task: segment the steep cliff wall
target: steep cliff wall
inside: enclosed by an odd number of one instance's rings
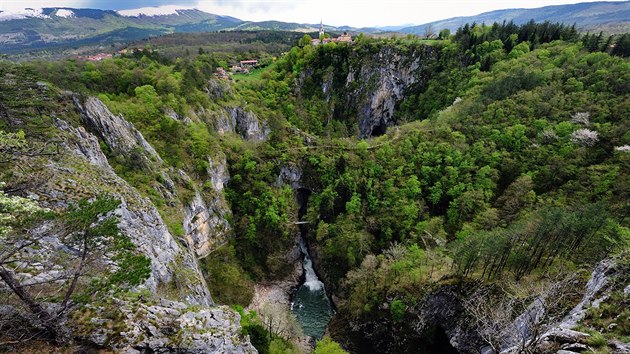
[[[180,217],[186,240],[197,256],[205,256],[218,246],[226,242],[230,229],[226,218],[230,213],[223,194],[223,186],[229,179],[224,155],[216,151],[214,159],[208,157],[207,179],[210,183],[211,191],[202,195],[201,191],[202,187],[182,170],[178,170],[165,166],[160,156],[135,127],[121,116],[114,115],[98,98],[92,97],[81,99],[77,96],[73,96],[73,100],[81,114],[82,120],[86,127],[99,136],[113,153],[135,161],[155,173],[160,173],[162,182],[154,186]],[[245,118],[234,121],[250,123],[238,123],[237,126],[244,126],[251,136],[256,137],[262,133],[255,129],[258,125],[258,120],[251,114],[242,113],[251,120]],[[185,198],[179,193],[174,180],[188,189],[192,189],[193,198]],[[88,149],[83,149],[90,154]]]
[[[133,125],[122,117],[113,115],[100,100],[90,96],[84,100],[43,87],[36,97],[53,103],[45,108],[53,123],[43,134],[54,136],[57,148],[49,153],[26,154],[4,164],[5,172],[11,171],[10,185],[37,201],[41,205],[61,212],[80,199],[106,194],[121,201],[120,206],[112,212],[118,218],[118,230],[133,243],[135,253],[149,259],[149,275],[139,285],[108,292],[92,294],[95,302],[77,308],[65,325],[72,329],[72,334],[86,343],[134,352],[173,351],[189,353],[221,352],[256,353],[247,336],[240,335],[239,315],[228,308],[214,306],[209,290],[197,262],[198,248],[210,249],[176,236],[169,230],[155,205],[115,172],[101,148],[98,137],[112,151],[127,156],[132,150],[139,151],[151,173],[164,176],[164,188],[175,196],[177,191],[160,156]],[[70,257],[76,252],[58,232],[45,225],[34,232],[47,232],[36,247],[43,255],[53,254],[62,259],[65,252]],[[108,253],[94,255],[89,264],[100,265],[90,268],[90,279],[106,280],[115,272],[124,271],[124,261]],[[57,257],[48,257],[42,266],[29,268],[29,274],[17,274],[23,278],[43,279],[51,274],[48,270],[65,271],[55,264]],[[11,121],[3,119],[2,123],[9,129],[19,129],[32,123],[28,119],[41,119],[41,116],[23,114],[20,120]],[[227,177],[219,162],[212,165],[213,187],[220,191]],[[227,225],[223,211],[212,210],[216,223]],[[8,108],[7,115],[16,116],[21,113]],[[2,284],[0,291],[6,291]]]
[[[218,133],[222,135],[229,132],[238,134],[244,139],[250,141],[265,141],[270,133],[270,129],[265,123],[261,123],[256,115],[252,112],[239,107],[226,107],[223,111],[219,112],[215,122],[215,128]]]
[[[333,119],[356,125],[361,138],[384,134],[387,128],[395,124],[395,114],[398,106],[405,98],[423,91],[437,63],[439,50],[430,46],[420,46],[403,49],[392,45],[385,45],[375,48],[355,50],[352,46],[322,53],[305,67],[298,81],[298,93],[306,98],[316,96],[323,98],[330,104],[331,115]]]

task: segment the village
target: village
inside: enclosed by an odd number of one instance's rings
[[[251,70],[255,69],[259,67],[259,61],[256,59],[250,59],[246,60],[242,60],[237,64],[232,65],[229,69],[229,71],[222,67],[218,67],[216,70],[215,75],[216,78],[223,79],[225,80],[230,79],[230,75],[237,74],[249,74]]]
[[[218,67],[215,72],[215,78],[226,80],[232,80],[231,76],[235,74],[248,74],[253,70],[261,67],[261,64],[258,59],[246,59],[232,64],[228,67]],[[333,38],[329,34],[325,33],[323,22],[320,22],[319,37],[310,40],[310,44],[314,46],[331,43],[353,43],[352,36],[345,32],[337,37]],[[82,60],[96,62],[131,53],[137,49],[124,48],[112,53],[107,53],[103,52],[92,55],[82,56],[78,56],[77,59]]]
[[[215,74],[216,78],[227,80],[231,80],[231,75],[236,74],[249,74],[251,70],[255,69],[260,67],[258,59],[249,59],[247,60],[242,60],[237,64],[232,65],[228,70],[222,67],[217,67]],[[333,38],[326,34],[323,26],[323,22],[320,22],[319,34],[319,38],[311,39],[310,44],[316,46],[316,45],[332,43],[353,43],[352,37],[346,32],[335,38]]]
[[[332,38],[326,35],[325,30],[324,32],[323,22],[320,22],[319,37],[311,40],[311,45],[317,45],[331,43],[353,43],[352,36],[345,32],[337,38]]]
[[[82,60],[95,62],[97,61],[101,61],[107,59],[109,59],[115,56],[121,56],[126,54],[131,53],[135,50],[141,50],[139,49],[132,49],[124,48],[126,49],[121,49],[112,54],[113,53],[105,53],[103,52],[92,55],[84,56],[77,56],[77,59]]]

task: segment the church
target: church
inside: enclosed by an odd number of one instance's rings
[[[323,21],[320,21],[319,37],[311,40],[311,44],[314,45],[325,44],[333,42],[334,43],[352,43],[352,37],[346,32],[336,38],[326,38],[323,23]]]

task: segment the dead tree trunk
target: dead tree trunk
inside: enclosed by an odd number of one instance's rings
[[[57,344],[64,344],[69,340],[61,328],[59,324],[60,317],[52,314],[45,309],[24,287],[14,276],[13,273],[0,265],[0,277],[37,318],[47,333]]]

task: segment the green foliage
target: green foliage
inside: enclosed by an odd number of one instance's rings
[[[396,299],[390,303],[390,310],[393,318],[395,322],[401,322],[404,318],[406,307],[405,303],[402,301],[398,299]]]
[[[301,352],[295,348],[296,347],[286,340],[280,337],[276,337],[271,340],[269,347],[269,352],[272,354],[297,354]]]
[[[479,265],[483,270],[482,276],[490,278],[498,276],[505,268],[509,268],[518,280],[538,267],[552,264],[555,259],[560,257],[570,259],[577,263],[600,259],[622,242],[620,234],[614,231],[618,226],[608,220],[608,215],[601,205],[594,204],[581,207],[574,211],[556,207],[546,208],[507,229],[498,228],[488,232],[480,232],[467,236],[456,245],[453,257],[460,272],[467,275]]]
[[[333,341],[330,337],[326,336],[320,340],[318,340],[315,348],[312,353],[315,354],[343,354],[347,353],[338,343]]]
[[[12,159],[16,158],[19,154],[21,152],[25,151],[27,147],[27,143],[25,137],[24,131],[21,130],[15,133],[10,133],[0,130],[0,162],[5,163]]]
[[[280,354],[287,354],[298,353],[295,347],[285,339],[281,337],[272,334],[262,322],[258,315],[255,311],[246,312],[242,306],[238,305],[233,308],[241,315],[241,332],[245,335],[249,335],[250,341],[259,353]]]
[[[110,197],[104,196],[100,196],[93,201],[89,201],[85,199],[81,200],[77,204],[71,205],[65,217],[65,221],[67,225],[75,230],[89,230],[102,237],[112,237],[118,232],[117,225],[111,221],[98,225],[95,229],[91,227],[97,218],[98,216],[107,214],[115,209],[120,205],[120,201]]]
[[[592,331],[594,332],[589,332],[589,337],[586,338],[585,343],[586,344],[593,347],[597,348],[601,348],[606,347],[608,343],[606,339],[601,333]]]
[[[303,47],[311,44],[311,40],[312,40],[311,36],[307,34],[304,34],[304,35],[300,40],[298,43],[298,46]]]
[[[290,215],[294,214],[297,209],[292,190],[287,187],[274,189],[273,185],[277,177],[272,162],[254,155],[252,151],[247,150],[243,153],[228,156],[230,164],[230,172],[232,180],[226,193],[227,198],[235,215],[233,224],[235,228],[236,236],[234,247],[236,254],[244,268],[255,278],[274,278],[287,274],[290,270],[288,265],[282,261],[282,257],[293,244],[293,239],[289,229]]]
[[[119,269],[109,277],[104,286],[137,286],[149,277],[151,272],[151,262],[145,255],[137,254],[136,247],[127,236],[119,232],[117,219],[111,216],[95,225],[95,221],[102,217],[106,216],[120,205],[119,200],[106,196],[99,196],[95,199],[90,201],[85,199],[70,207],[67,213],[63,215],[63,219],[69,230],[76,232],[85,233],[88,243],[87,247],[91,249],[97,247],[104,242],[108,242],[108,249],[113,255]]]
[[[238,304],[244,306],[248,306],[253,297],[253,283],[249,277],[243,270],[236,257],[233,245],[227,245],[218,249],[201,261],[200,261],[205,278],[214,300],[219,303],[228,304]]]
[[[243,327],[243,334],[248,335],[253,346],[257,349],[259,353],[266,354],[271,353],[270,348],[270,340],[268,332],[262,325],[254,323]]]
[[[309,245],[317,256],[318,270],[330,291],[341,297],[340,312],[352,316],[392,316],[397,323],[404,319],[405,304],[413,304],[435,281],[452,274],[493,279],[508,275],[518,278],[561,264],[592,265],[606,255],[628,247],[628,154],[622,147],[630,144],[627,117],[630,113],[630,62],[621,57],[627,35],[613,38],[583,37],[579,43],[576,28],[557,24],[532,22],[519,26],[512,23],[464,26],[452,36],[446,32],[430,44],[413,37],[382,39],[359,36],[352,45],[335,44],[310,46],[309,36],[267,68],[236,77],[229,90],[214,91],[209,83],[215,68],[251,54],[217,55],[210,46],[191,46],[193,55],[173,61],[146,52],[93,64],[74,61],[28,64],[50,81],[63,87],[100,95],[113,112],[131,120],[156,149],[168,167],[185,169],[201,186],[207,179],[208,159],[216,149],[226,153],[231,179],[225,192],[234,216],[231,223],[235,236],[229,245],[204,260],[205,276],[218,302],[245,304],[251,300],[251,280],[278,279],[291,272],[284,257],[294,245],[298,207],[292,190],[277,183],[281,169],[294,164],[302,170],[301,184],[311,191],[306,217]],[[383,136],[357,140],[359,109],[378,78],[348,80],[350,73],[381,65],[376,58],[386,50],[404,61],[419,58],[424,65],[413,73],[418,79],[396,104],[393,122],[400,125]],[[141,150],[122,157],[107,151],[115,171],[153,198],[170,225],[182,232],[178,216],[157,193],[163,183],[142,160]],[[223,107],[242,107],[265,119],[272,132],[268,141],[254,144],[214,133],[215,116],[223,113]],[[592,144],[581,144],[573,138],[579,129],[588,129],[599,136]],[[259,350],[285,351],[278,340],[265,342],[261,334]],[[189,200],[194,188],[178,185],[181,201]],[[580,112],[590,114],[589,122],[577,122],[571,117]],[[189,124],[170,117],[174,114],[193,117]],[[9,110],[14,116],[21,113],[17,104]],[[390,303],[390,311],[378,311],[383,303]],[[32,94],[27,99],[47,107]],[[127,258],[130,264],[142,265],[143,261]],[[3,97],[3,102],[13,102],[14,97]]]
[[[112,285],[119,285],[136,286],[142,284],[151,274],[151,261],[146,256],[134,254],[130,252],[125,252],[114,258],[118,263],[120,269],[113,274],[112,275],[109,280]]]
[[[14,230],[17,227],[27,224],[31,219],[40,217],[51,210],[42,207],[35,201],[30,199],[17,196],[12,196],[8,195],[2,190],[0,190],[0,239],[5,243],[5,237],[9,236]],[[4,182],[0,182],[0,188],[4,188],[6,184]]]

